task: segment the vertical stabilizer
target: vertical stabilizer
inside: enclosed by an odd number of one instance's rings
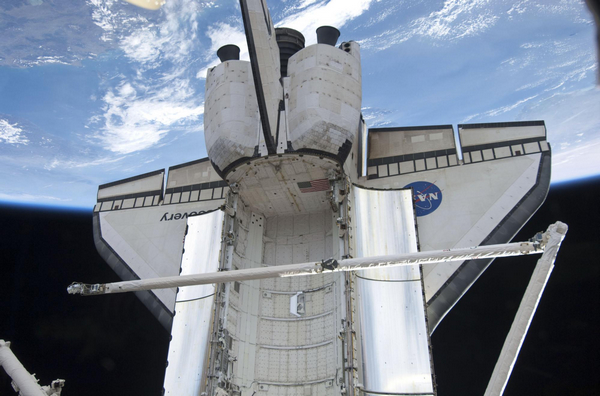
[[[276,40],[275,30],[265,0],[240,0],[242,14],[257,98],[262,127],[266,146],[269,154],[276,154],[275,140],[277,131],[277,111],[279,107],[279,103],[282,99],[282,87],[280,81],[280,61],[279,50]]]

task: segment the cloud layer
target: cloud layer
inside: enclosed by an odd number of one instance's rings
[[[11,124],[6,120],[0,118],[0,143],[15,145],[26,145],[29,143],[29,139],[25,135],[22,128],[21,128],[16,124]]]
[[[104,104],[102,113],[91,118],[88,126],[96,129],[95,138],[105,149],[118,154],[126,154],[148,149],[159,144],[166,135],[173,131],[180,131],[184,125],[187,132],[200,130],[198,120],[203,113],[202,94],[193,82],[194,53],[197,46],[198,24],[197,20],[203,7],[211,7],[212,3],[201,4],[190,0],[168,2],[162,9],[164,18],[154,22],[140,16],[133,16],[117,7],[114,0],[90,0],[95,23],[105,31],[104,40],[115,40],[135,72],[115,77],[101,99]]]
[[[441,7],[428,13],[427,15],[417,16],[412,19],[397,24],[392,28],[372,36],[359,40],[362,48],[378,51],[384,50],[414,38],[420,37],[440,41],[451,41],[479,34],[489,29],[496,24],[500,17],[493,12],[488,0],[445,0]]]
[[[342,28],[350,21],[364,14],[375,0],[332,0],[328,1],[305,1],[297,6],[291,6],[283,12],[286,14],[280,21],[276,22],[276,26],[285,26],[302,32],[306,40],[306,45],[310,45],[316,43],[316,29],[321,26],[326,25],[334,26],[338,28]]]
[[[50,96],[23,103],[17,115],[5,109],[0,119],[0,171],[3,175],[0,199],[64,202],[72,198],[71,205],[90,205],[99,184],[205,156],[202,133],[205,70],[217,64],[216,50],[226,43],[240,46],[242,59],[249,59],[237,1],[170,0],[159,12],[143,11],[120,0],[46,1],[0,3],[0,74],[9,81],[21,80],[11,87],[40,87],[26,76],[33,76],[44,82],[47,70],[62,71],[55,74],[83,83],[77,100],[64,100],[67,89],[56,89]],[[268,0],[275,25],[295,28],[305,35],[308,45],[316,42],[315,29],[324,24],[340,28],[343,40],[353,39],[361,42],[363,65],[363,114],[370,126],[423,125],[434,123],[482,122],[545,119],[555,161],[554,181],[600,169],[592,150],[598,151],[600,92],[589,90],[596,66],[592,46],[586,48],[584,35],[592,25],[581,2],[573,0],[440,0],[433,2],[398,0]],[[23,180],[36,190],[26,191]]]

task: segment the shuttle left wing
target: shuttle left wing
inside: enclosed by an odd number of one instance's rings
[[[229,187],[216,173],[207,158],[196,161],[171,167],[168,173],[166,187],[164,189],[165,169],[106,184],[100,186],[98,192],[98,202],[95,207],[93,216],[94,240],[97,249],[100,254],[122,280],[132,280],[179,275],[182,261],[183,243],[187,230],[187,218],[216,210],[222,206]],[[176,292],[175,288],[149,291],[137,292],[138,297],[157,318],[165,328],[170,329],[175,308]]]

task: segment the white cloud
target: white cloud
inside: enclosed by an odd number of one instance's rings
[[[164,16],[159,23],[155,24],[141,18],[136,20],[137,24],[119,39],[119,46],[130,60],[141,63],[143,67],[150,68],[157,67],[162,60],[168,60],[177,64],[189,61],[189,56],[197,41],[198,29],[197,19],[202,9],[214,7],[214,3],[200,3],[190,0],[168,1],[162,8]]]
[[[398,1],[391,4],[386,3],[384,8],[383,8],[378,11],[373,10],[369,15],[369,19],[364,25],[359,27],[357,30],[359,29],[361,30],[383,23],[387,18],[405,10],[407,6],[402,1]],[[376,1],[378,2],[378,4],[381,0]]]
[[[558,153],[553,155],[552,164],[552,182],[560,182],[594,176],[600,174],[600,156],[597,154],[600,153],[600,138],[572,148],[568,148]]]
[[[240,60],[249,60],[249,55],[246,38],[242,26],[235,26],[225,23],[216,23],[207,29],[206,34],[211,41],[211,46],[208,52],[208,64],[197,72],[196,77],[200,79],[205,79],[207,74],[207,70],[219,64],[219,60],[216,56],[217,51],[222,45],[232,44],[238,46],[240,49]]]
[[[75,161],[71,160],[67,161],[55,158],[48,164],[44,165],[44,169],[51,170],[57,168],[65,169],[72,168],[83,168],[108,164],[115,163],[121,161],[127,157],[125,155],[120,157],[106,157],[97,159],[92,161],[86,160]]]
[[[367,107],[363,107],[361,110],[364,119],[370,127],[383,127],[391,124],[391,122],[388,118],[392,111],[386,109]]]
[[[87,3],[92,9],[92,19],[94,24],[101,28],[104,32],[100,39],[106,42],[117,40],[121,37],[122,33],[138,26],[148,24],[148,20],[137,13],[130,12],[132,6],[127,6],[123,7],[124,3],[119,0],[88,0]]]
[[[11,124],[6,120],[0,118],[0,143],[10,144],[17,145],[28,145],[29,141],[26,136],[24,136],[22,128],[18,127],[18,124]]]
[[[526,12],[527,10],[528,0],[518,1],[517,3],[512,5],[510,9],[506,12],[509,16],[509,18],[513,18],[513,14],[516,15],[522,14]]]
[[[525,43],[520,46],[520,47],[525,49],[534,48],[538,48],[544,45],[541,43]]]
[[[474,36],[488,29],[494,25],[499,18],[499,17],[490,13],[476,15],[461,22],[453,29],[456,33],[452,39],[457,39],[470,36]]]
[[[557,14],[564,18],[568,18],[577,23],[586,23],[588,20],[581,18],[582,11],[586,13],[584,1],[570,0],[546,1],[538,1],[534,3],[535,8],[540,11],[552,14]]]
[[[162,58],[178,63],[184,62],[188,59],[190,50],[197,39],[198,24],[197,19],[202,9],[215,7],[213,2],[202,3],[192,0],[169,1],[162,7],[160,16],[155,23],[132,11],[132,7],[128,6],[122,7],[122,2],[115,0],[88,0],[88,4],[92,7],[92,16],[94,23],[103,30],[104,34],[101,39],[105,41],[116,41],[119,47],[131,61],[137,62],[148,68],[157,67],[156,63]]]
[[[499,17],[493,14],[489,6],[489,0],[445,0],[441,9],[431,12],[426,16],[420,17],[407,24],[407,27],[401,26],[396,29],[389,30],[359,41],[364,49],[382,50],[386,49],[415,37],[425,37],[436,40],[455,40],[479,34],[496,24]]]
[[[593,88],[587,88],[566,92],[542,93],[518,101],[513,104],[497,108],[484,113],[468,117],[463,122],[476,117],[481,121],[489,122],[493,120],[486,118],[505,113],[511,110],[516,110],[515,114],[511,115],[508,119],[525,120],[544,120],[547,130],[548,140],[552,148],[552,182],[560,182],[593,176],[600,174],[600,111],[600,90]]]
[[[322,0],[302,0],[302,1],[298,3],[286,4],[286,6],[283,12],[286,15],[295,14],[318,1],[324,1]],[[287,0],[283,0],[284,4]]]
[[[535,95],[522,99],[511,105],[504,106],[496,109],[491,110],[485,113],[486,116],[496,116],[507,112],[512,110],[525,103],[537,97],[539,95]]]
[[[237,45],[240,49],[240,59],[249,59],[246,37],[244,32],[242,26],[232,26],[226,23],[218,23],[208,27],[206,34],[211,39],[211,48],[209,49],[210,57],[215,56],[217,51],[221,46],[229,44]]]
[[[411,24],[413,28],[413,34],[428,36],[435,39],[446,38],[458,38],[473,34],[486,28],[498,18],[477,12],[484,7],[488,2],[487,0],[446,0],[441,10],[432,12],[427,17],[423,17],[416,20]]]
[[[306,1],[302,4],[303,8],[298,7],[293,14],[287,16],[275,25],[288,27],[302,32],[305,37],[307,45],[316,43],[316,29],[321,26],[325,25],[334,26],[338,28],[342,27],[351,20],[363,14],[369,7],[373,0],[331,0],[318,2]]]
[[[67,61],[66,61],[64,56],[38,56],[35,61],[28,61],[27,66],[32,67],[30,66],[34,66],[46,64],[60,64],[67,65],[71,64]]]
[[[161,47],[165,39],[158,37],[156,31],[152,30],[148,27],[144,27],[123,38],[120,43],[121,48],[129,58],[145,65],[153,64],[159,59],[161,51]]]
[[[47,203],[47,201],[62,202],[69,202],[73,199],[69,199],[59,198],[54,196],[40,195],[36,195],[24,193],[10,194],[0,192],[0,200],[12,202],[26,202]]]
[[[374,0],[332,0],[328,1],[304,0],[302,3],[288,7],[285,11],[286,16],[274,25],[287,27],[300,31],[305,37],[307,46],[316,43],[316,28],[325,25],[341,28],[349,21],[363,14]],[[206,78],[207,70],[215,66],[219,63],[216,52],[222,45],[233,44],[240,47],[240,60],[249,60],[246,38],[242,26],[234,26],[222,22],[211,25],[207,30],[206,35],[211,39],[211,47],[209,51],[209,63],[196,74],[197,78]]]
[[[539,97],[527,105],[536,108],[543,108],[546,101],[555,97],[559,99],[571,94],[576,91],[581,89],[583,81],[591,79],[597,66],[595,54],[592,47],[583,45],[577,37],[571,36],[559,40],[547,39],[535,42],[527,42],[521,45],[515,55],[503,61],[495,71],[496,79],[506,81],[508,85],[512,81],[521,81],[527,83],[515,87],[514,92],[524,91],[523,95],[537,93]],[[572,114],[563,114],[566,118],[570,118]]]
[[[515,109],[525,103],[539,96],[538,95],[534,95],[520,100],[514,103],[509,105],[503,106],[481,113],[471,115],[463,119],[462,123],[465,123],[475,118],[479,118],[494,117],[505,113]]]
[[[105,31],[107,40],[115,40],[127,58],[134,66],[136,73],[130,76],[119,76],[119,80],[112,79],[109,84],[119,81],[117,86],[109,87],[101,98],[104,103],[103,114],[91,116],[87,127],[93,125],[98,128],[94,136],[107,150],[120,154],[126,154],[156,146],[169,133],[187,123],[195,121],[203,114],[201,93],[196,92],[192,83],[194,64],[192,55],[197,45],[198,17],[203,8],[215,7],[215,3],[199,3],[192,0],[170,1],[161,9],[157,22],[152,22],[138,15],[118,9],[115,0],[88,0],[94,8],[94,21]],[[186,131],[198,131],[197,125],[188,125]]]
[[[139,91],[144,91],[142,96],[138,94],[138,90],[129,82],[124,82],[114,90],[109,90],[103,98],[106,105],[103,117],[104,124],[100,132],[96,137],[100,140],[105,148],[118,154],[126,154],[152,147],[160,141],[169,131],[171,126],[180,122],[197,120],[204,110],[203,105],[196,104],[194,96],[195,92],[190,88],[188,79],[180,79],[166,82],[161,86],[151,88],[144,86],[139,87]]]

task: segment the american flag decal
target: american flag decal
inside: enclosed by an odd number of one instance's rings
[[[306,182],[299,182],[297,183],[301,193],[306,193],[322,191],[326,191],[330,189],[330,184],[328,179],[321,179],[317,180],[314,180]]]

